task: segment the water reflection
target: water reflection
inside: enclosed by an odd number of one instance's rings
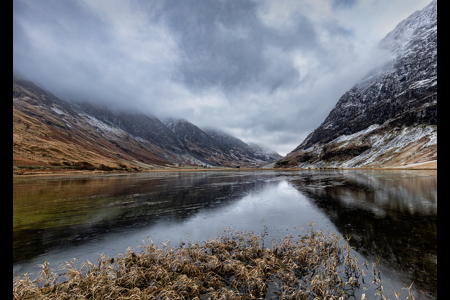
[[[360,253],[372,261],[380,260],[382,266],[387,266],[386,272],[396,273],[388,275],[397,277],[403,282],[414,282],[417,289],[433,295],[437,295],[437,177],[435,171],[353,171],[329,172],[323,171],[303,175],[291,180],[292,184],[322,210],[335,225],[343,236],[351,236],[350,244]]]
[[[59,177],[19,179],[13,184],[13,276],[25,272],[37,272],[34,266],[47,259],[56,267],[74,257],[95,261],[99,253],[113,256],[126,250],[127,246],[137,246],[150,235],[156,245],[169,238],[175,244],[189,232],[190,240],[200,240],[221,235],[224,224],[238,230],[249,230],[257,233],[262,232],[262,218],[268,226],[269,238],[290,234],[295,235],[310,222],[316,222],[316,228],[337,232],[342,236],[351,235],[350,243],[361,257],[371,262],[380,259],[383,273],[397,290],[403,282],[409,284],[413,281],[418,290],[417,299],[432,299],[436,297],[437,241],[437,171],[334,171],[276,171],[172,172],[137,174]]]
[[[230,177],[206,172],[197,173],[155,173],[127,176],[106,176],[86,178],[84,177],[67,179],[63,178],[40,178],[33,182],[21,182],[14,184],[13,193],[13,263],[28,259],[57,247],[76,245],[84,241],[95,239],[102,234],[128,228],[145,226],[156,222],[163,217],[167,219],[169,215],[174,223],[209,207],[225,206],[239,198],[258,185],[258,180],[251,175]]]

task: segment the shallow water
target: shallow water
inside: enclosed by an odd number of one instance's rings
[[[95,262],[101,252],[112,257],[132,246],[136,250],[149,236],[156,246],[169,238],[175,247],[183,240],[198,241],[221,235],[225,226],[238,230],[245,230],[262,233],[266,225],[269,235],[267,239],[301,234],[301,228],[308,228],[308,223],[315,222],[315,228],[335,232],[344,237],[351,236],[350,242],[360,262],[380,260],[383,286],[386,292],[393,288],[397,290],[413,283],[415,299],[435,299],[437,286],[437,171],[398,170],[375,171],[350,170],[312,171],[242,171],[168,172],[107,175],[15,178],[13,184],[13,276],[28,272],[36,274],[40,271],[36,266],[48,260],[55,272],[63,262],[76,258],[81,262],[86,259]]]

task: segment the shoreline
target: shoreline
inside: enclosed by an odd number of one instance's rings
[[[298,298],[322,298],[326,295],[335,295],[347,298],[362,288],[371,292],[382,289],[379,263],[372,263],[373,275],[378,269],[378,278],[374,276],[374,281],[365,283],[364,276],[370,277],[367,264],[358,265],[357,256],[353,258],[348,239],[341,238],[321,230],[315,230],[312,223],[299,239],[291,236],[273,240],[270,247],[265,247],[264,240],[265,234],[255,234],[250,231],[238,232],[230,228],[220,237],[197,242],[182,242],[178,248],[172,247],[168,244],[156,245],[150,240],[148,244],[143,243],[141,252],[136,252],[129,248],[126,252],[112,257],[101,254],[97,264],[88,261],[78,268],[75,263],[75,259],[62,265],[59,270],[64,272],[59,274],[52,271],[47,261],[42,265],[42,270],[36,279],[31,280],[28,273],[13,278],[13,298],[29,299],[54,298],[101,298],[130,298],[211,299],[264,299],[282,294],[283,290],[288,289]],[[411,296],[410,288],[406,288],[407,292]],[[366,299],[363,292],[360,299]]]
[[[189,172],[212,171],[264,171],[268,170],[285,171],[314,170],[437,170],[437,160],[415,164],[399,166],[375,167],[340,168],[317,168],[313,169],[289,168],[201,168],[203,167],[191,168],[175,167],[156,169],[146,169],[137,171],[117,170],[108,171],[98,170],[88,170],[66,169],[47,169],[43,168],[34,170],[30,169],[23,170],[23,173],[17,173],[13,168],[13,178],[17,177],[32,176],[77,175],[111,174],[124,174],[154,172]]]

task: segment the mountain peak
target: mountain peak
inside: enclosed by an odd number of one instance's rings
[[[424,8],[415,12],[405,19],[401,21],[398,25],[381,40],[378,45],[380,48],[388,50],[395,54],[406,51],[412,47],[411,43],[421,39],[418,37],[425,37],[429,35],[428,31],[436,31],[437,23],[437,0],[433,0]]]
[[[436,137],[437,133],[437,1],[434,0],[423,9],[414,13],[397,25],[380,43],[380,47],[390,50],[393,54],[390,60],[384,65],[374,69],[342,96],[322,124],[306,137],[302,143],[284,158],[275,163],[279,167],[326,167],[389,166],[437,159]]]

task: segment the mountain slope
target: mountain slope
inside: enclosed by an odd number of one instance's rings
[[[216,166],[225,166],[229,164],[229,158],[223,157],[222,152],[221,145],[197,126],[183,119],[169,119],[165,121],[166,125],[184,146],[192,157],[191,160],[195,159],[207,165]],[[220,159],[215,158],[219,155],[221,155]]]
[[[273,162],[281,158],[282,158],[282,156],[273,150],[263,145],[255,143],[248,143],[249,146],[253,149],[255,157],[259,159],[264,160],[269,162]]]
[[[379,47],[391,51],[391,59],[381,67],[372,71],[351,89],[343,95],[322,124],[315,130],[295,149],[284,158],[276,162],[275,167],[315,168],[320,167],[365,167],[396,166],[433,160],[437,160],[437,1],[432,1],[429,5],[405,19],[379,43]]]
[[[239,157],[239,159],[245,163],[249,162],[251,166],[261,166],[275,161],[282,157],[278,153],[264,146],[260,145],[260,147],[256,146],[256,144],[248,144],[237,138],[216,129],[208,128],[204,131],[222,144],[223,149],[227,149],[231,156],[235,157]],[[263,154],[262,151],[266,151]]]
[[[71,167],[85,169],[101,169],[108,170],[112,169],[137,170],[143,167],[165,166],[171,162],[162,158],[164,151],[157,147],[150,148],[123,130],[105,123],[81,110],[79,105],[62,100],[31,82],[13,76],[13,166],[27,166],[46,165]]]
[[[77,102],[61,99],[31,82],[18,77],[13,76],[13,172],[20,174],[27,167],[45,166],[60,169],[138,170],[179,166],[215,166],[234,167],[238,166],[251,167],[263,165],[276,160],[265,158],[255,158],[252,153],[244,155],[226,143],[220,142],[193,124],[186,121],[178,121],[168,126],[155,117],[135,111],[116,110],[103,105],[86,102]],[[250,150],[248,145],[233,137],[228,136],[228,139],[238,141]]]
[[[165,123],[173,132],[184,145],[190,154],[202,161],[207,162],[207,164],[214,166],[242,167],[258,167],[272,162],[281,157],[274,151],[271,156],[259,155],[257,151],[241,140],[215,129],[207,129],[203,130],[186,120],[180,119],[168,119]]]
[[[177,164],[184,162],[182,157],[186,154],[186,150],[184,146],[173,133],[170,129],[157,118],[143,113],[134,111],[126,112],[122,110],[114,110],[109,108],[104,105],[97,105],[87,102],[83,102],[76,105],[83,111],[83,113],[87,116],[95,122],[100,122],[114,128],[124,131],[136,140],[143,144],[147,149],[170,165]],[[198,165],[195,163],[192,165]]]

